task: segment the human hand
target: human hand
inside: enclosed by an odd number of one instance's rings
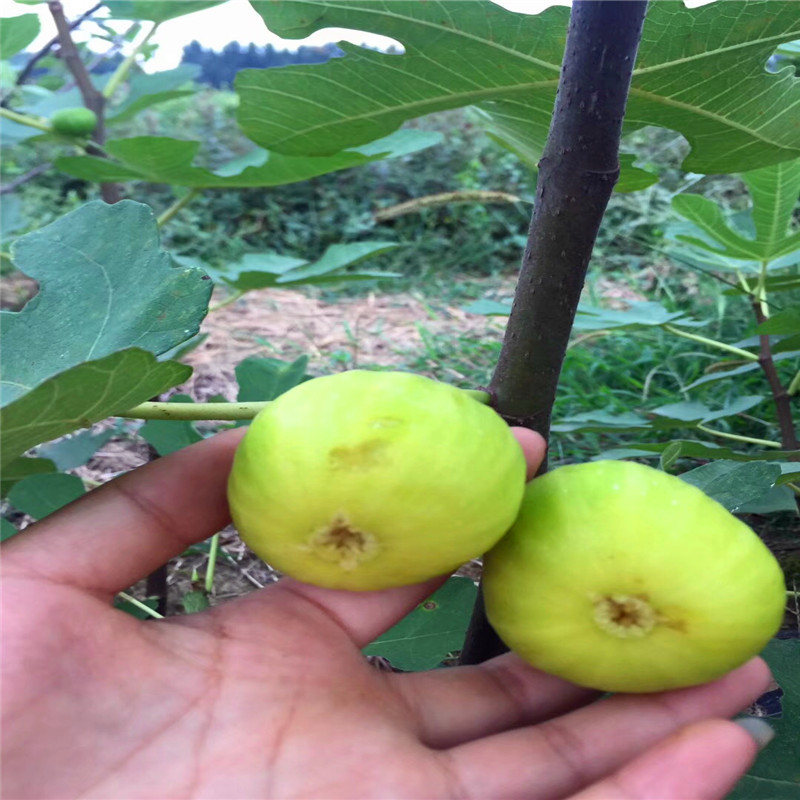
[[[3,640],[2,768],[4,798],[282,798],[564,798],[720,798],[752,762],[757,747],[746,731],[726,720],[755,699],[769,683],[767,666],[757,658],[713,684],[648,696],[618,696],[595,703],[596,694],[539,672],[509,653],[479,666],[412,674],[383,673],[370,666],[359,651],[431,593],[441,582],[361,594],[321,589],[289,580],[197,614],[144,623],[111,607],[115,595],[191,545],[207,538],[229,522],[224,484],[241,431],[224,433],[137,470],[93,492],[5,544],[2,558]],[[535,433],[516,430],[532,471],[541,460],[545,444]]]

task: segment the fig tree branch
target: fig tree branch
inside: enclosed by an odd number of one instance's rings
[[[62,58],[73,77],[79,89],[85,106],[97,115],[98,122],[91,139],[101,146],[105,141],[105,122],[104,118],[105,104],[105,99],[102,93],[94,87],[89,74],[71,37],[71,28],[64,15],[63,7],[60,0],[49,0],[48,7],[56,25],[58,33]],[[114,183],[102,183],[100,188],[103,199],[108,203],[118,202],[121,198],[121,193],[119,185]]]
[[[690,333],[672,325],[666,324],[663,328],[674,335],[696,342],[732,353],[739,356],[746,361],[757,361],[759,357],[748,351],[722,342],[695,334]]]
[[[740,442],[752,444],[760,446],[781,449],[782,445],[780,443],[769,440],[729,433],[724,431],[719,431],[708,427],[703,424],[696,424],[696,429],[709,435]]]
[[[512,309],[498,362],[490,386],[499,412],[511,423],[527,426],[548,437],[552,408],[571,329],[598,229],[619,173],[618,149],[628,93],[647,5],[646,0],[575,0],[572,5],[562,66],[550,129],[539,166],[535,204]],[[479,597],[461,657],[463,663],[480,663],[506,649],[489,624]]]
[[[11,193],[21,186],[43,173],[52,168],[52,163],[46,162],[35,167],[22,175],[0,187],[0,195]]]
[[[42,59],[47,56],[55,45],[59,43],[59,35],[57,35],[50,40],[36,53],[32,56],[18,75],[14,83],[14,89],[27,81],[30,77],[36,64]],[[97,3],[69,24],[69,31],[74,30],[95,13],[102,5],[103,5],[102,1]],[[0,102],[0,107],[7,107],[13,88]]]
[[[794,425],[792,410],[790,389],[783,386],[773,360],[769,334],[759,334],[760,351],[758,361],[767,379],[772,394],[781,435],[781,445],[784,450],[797,450],[800,445]],[[753,299],[752,306],[756,319],[759,325],[768,320],[758,299]],[[795,457],[789,460],[797,460]]]
[[[64,15],[63,8],[60,0],[49,0],[48,7],[54,20],[59,36],[62,59],[72,75],[81,93],[85,106],[96,113],[98,117],[102,116],[104,103],[102,93],[95,88],[71,36],[71,28]],[[101,130],[100,124],[97,130]]]
[[[91,74],[96,67],[118,54],[127,42],[127,35],[132,31],[140,27],[140,23],[134,22],[127,30],[118,34],[112,38],[111,45],[106,51],[96,54],[92,60],[87,62],[86,69]],[[59,90],[62,92],[75,86],[74,80],[71,85],[66,85]],[[104,90],[104,97],[106,95]]]
[[[244,296],[246,290],[235,290],[222,300],[216,304],[209,307],[209,313],[212,313],[230,305],[234,303]]]
[[[107,100],[111,99],[116,91],[125,79],[136,61],[138,55],[156,32],[160,24],[156,22],[152,27],[135,46],[132,51],[117,68],[103,90],[103,95]]]
[[[407,214],[416,213],[425,208],[433,207],[455,203],[506,203],[510,204],[521,202],[521,198],[503,191],[481,190],[460,190],[419,197],[399,204],[376,210],[373,214],[374,222],[384,222]]]
[[[157,224],[160,228],[173,219],[176,215],[199,195],[201,190],[197,188],[193,188],[177,200],[162,213],[157,219]]]

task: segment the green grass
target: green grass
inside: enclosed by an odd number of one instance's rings
[[[734,396],[761,395],[765,399],[747,414],[714,422],[714,429],[749,437],[778,439],[774,405],[764,375],[760,370],[688,391],[684,388],[726,359],[725,354],[655,328],[644,332],[621,331],[587,336],[576,333],[564,361],[553,416],[554,420],[599,409],[615,415],[633,411],[642,415],[661,405],[694,399],[713,407],[721,406]],[[456,335],[432,332],[423,320],[418,323],[423,349],[406,362],[406,368],[428,374],[466,388],[488,385],[502,345],[498,339],[478,339],[468,334]],[[716,283],[705,279],[688,293],[674,275],[671,296],[662,290],[654,297],[669,307],[679,306],[697,318],[711,321],[702,334],[730,342],[745,338],[753,328],[752,312],[744,301],[734,299],[720,305],[713,300]],[[611,447],[631,446],[637,441],[666,441],[681,436],[727,444],[722,438],[708,438],[688,428],[669,432],[632,432],[628,434],[555,434],[550,445],[555,462],[585,460]],[[466,281],[443,296],[439,283],[424,284],[419,290],[429,296],[433,309],[440,303],[474,299],[477,292],[494,295],[492,284],[507,291],[509,283]],[[788,361],[779,363],[780,376],[787,383],[798,366]],[[782,303],[799,302],[800,298],[781,298]]]

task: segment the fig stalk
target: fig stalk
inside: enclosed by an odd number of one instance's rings
[[[218,421],[233,421],[254,419],[272,401],[246,402],[229,403],[223,402],[191,403],[145,402],[115,415],[120,417],[147,420]],[[455,390],[483,405],[490,405],[490,394],[481,390]]]

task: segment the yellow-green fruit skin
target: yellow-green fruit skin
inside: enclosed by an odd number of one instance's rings
[[[709,682],[738,666],[760,651],[781,625],[786,597],[782,572],[774,557],[751,529],[694,486],[661,471],[635,463],[603,461],[563,467],[534,480],[527,488],[518,518],[509,533],[485,558],[484,586],[487,617],[507,645],[535,667],[580,685],[608,692],[653,692]]]
[[[98,120],[97,115],[89,109],[81,107],[57,110],[51,117],[50,123],[54,131],[65,136],[89,136],[97,126]]]
[[[493,410],[462,391],[421,376],[399,372],[372,372],[355,370],[304,382],[278,398],[257,415],[237,450],[227,489],[232,517],[242,539],[260,557],[279,570],[302,581],[329,588],[365,591],[415,583],[450,571],[492,547],[511,526],[518,512],[525,485],[525,463],[522,451],[506,424]]]

